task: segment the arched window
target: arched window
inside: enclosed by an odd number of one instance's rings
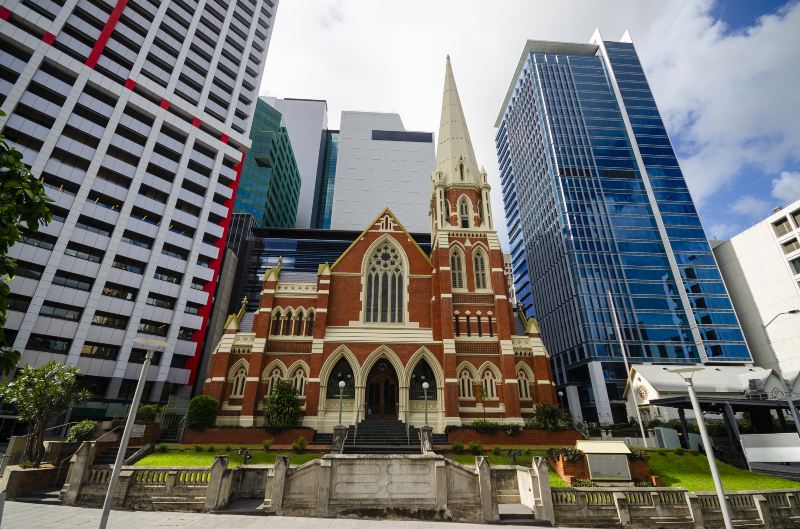
[[[444,205],[445,217],[448,223],[450,223],[450,218],[451,214],[450,203],[448,199],[444,199]]]
[[[460,375],[460,398],[473,398],[473,381],[471,373],[468,369],[463,369]]]
[[[343,380],[345,384],[343,391],[343,398],[352,400],[355,396],[355,388],[353,371],[349,363],[345,358],[341,358],[334,367],[327,382],[326,394],[326,398],[331,399],[338,399],[339,395],[339,381]]]
[[[402,253],[390,242],[386,241],[378,246],[367,261],[364,321],[374,323],[402,323],[404,319],[405,306],[404,295],[405,289]]]
[[[462,197],[459,202],[459,210],[460,228],[469,228],[471,224],[470,219],[471,211],[469,200],[467,197]]]
[[[484,216],[483,205],[481,200],[478,200],[477,204],[477,208],[480,221],[482,226],[484,222]]]
[[[458,314],[454,314],[454,330],[455,336],[460,336],[460,315]]]
[[[473,254],[473,269],[475,277],[475,289],[486,289],[488,285],[487,276],[486,256],[483,250],[476,250]]]
[[[302,311],[298,309],[295,313],[295,320],[293,330],[293,336],[303,336],[303,331],[304,315]]]
[[[271,335],[280,335],[281,331],[282,319],[282,314],[280,310],[273,311],[272,322]]]
[[[493,321],[492,315],[490,312],[487,316],[489,336],[492,337],[494,336]]]
[[[244,396],[245,385],[246,381],[247,372],[245,367],[240,367],[236,372],[232,378],[232,382],[231,389],[230,398],[240,398]]]
[[[306,376],[305,371],[301,368],[297,368],[294,372],[291,378],[293,386],[298,395],[303,396],[305,388]]]
[[[462,251],[456,246],[451,252],[450,257],[451,279],[451,287],[454,289],[459,289],[464,288],[463,275],[463,265],[464,261]]]
[[[483,374],[482,379],[483,388],[486,394],[487,398],[496,398],[497,395],[496,390],[496,380],[493,373],[490,369],[486,369]]]
[[[482,322],[481,315],[479,314],[477,315],[476,316],[476,321],[478,336],[480,337],[483,335],[482,330]]]
[[[471,328],[471,318],[469,314],[468,313],[465,317],[466,328],[467,336],[471,336],[472,335]]]
[[[315,313],[314,311],[309,311],[306,321],[305,336],[313,336],[313,329]]]
[[[420,359],[412,372],[409,390],[409,400],[424,400],[425,396],[425,392],[423,386],[423,382],[428,382],[429,386],[427,393],[427,400],[432,401],[437,400],[437,386],[435,376],[432,369],[425,359]]]
[[[271,372],[266,380],[267,387],[266,390],[266,394],[269,395],[276,389],[278,381],[282,380],[282,374],[281,369],[276,367]]]
[[[519,395],[521,400],[530,400],[531,396],[530,389],[530,380],[525,370],[521,370],[517,372],[517,377],[519,389]]]
[[[464,166],[463,162],[460,162],[458,167],[459,171],[460,179],[462,181],[464,181],[465,178],[464,173]]]
[[[284,321],[281,334],[288,336],[292,334],[292,327],[294,320],[294,314],[292,310],[287,310],[284,314],[283,319]]]

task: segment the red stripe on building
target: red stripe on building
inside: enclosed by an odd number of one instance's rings
[[[10,10],[4,7],[0,6],[0,20],[8,20],[10,17],[12,13]]]
[[[127,89],[132,90],[136,87],[136,82],[132,79],[129,78],[125,81],[124,86]]]
[[[42,38],[43,42],[44,42],[49,45],[53,45],[51,44],[56,40],[56,36],[51,33],[47,32],[46,31]]]
[[[85,63],[89,67],[94,68],[98,61],[117,23],[129,0],[118,0],[95,43]]]
[[[244,152],[238,165],[234,167],[236,174],[235,179],[231,187],[232,191],[231,197],[223,204],[229,209],[226,218],[219,222],[224,232],[214,245],[219,251],[218,257],[209,265],[213,272],[212,278],[205,286],[204,290],[208,295],[208,302],[199,310],[198,315],[202,317],[202,324],[200,329],[193,334],[193,340],[197,345],[195,353],[187,362],[186,368],[190,370],[189,385],[193,386],[196,380],[198,367],[203,350],[204,340],[207,333],[211,314],[211,306],[215,289],[219,276],[232,216],[245,155]]]

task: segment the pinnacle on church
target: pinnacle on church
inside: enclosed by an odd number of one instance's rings
[[[448,183],[468,182],[473,183],[480,183],[480,174],[468,130],[452,69],[449,54],[446,61],[446,69],[437,152],[437,171],[442,173],[442,179]]]

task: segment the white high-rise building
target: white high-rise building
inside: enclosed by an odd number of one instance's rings
[[[431,169],[435,164],[435,151],[432,132],[406,132],[399,115],[391,113],[344,111],[341,116],[331,222],[330,229],[362,230],[385,206],[389,207],[403,225],[412,233],[430,231],[429,204]]]
[[[768,336],[784,376],[792,381],[800,371],[800,314],[784,314],[790,311],[800,310],[800,199],[774,213],[755,225],[725,241],[712,243],[714,253],[756,365],[768,368],[774,367],[774,360],[767,341]]]
[[[55,2],[7,0],[0,8],[0,107],[8,114],[0,119],[1,132],[24,154],[24,160],[43,181],[53,200],[53,222],[36,234],[29,234],[9,251],[18,261],[18,273],[13,282],[6,333],[28,364],[40,365],[49,360],[77,365],[97,398],[126,398],[132,394],[145,352],[133,344],[136,337],[156,337],[168,343],[149,370],[147,400],[157,400],[174,391],[186,396],[195,376],[217,279],[243,154],[250,146],[248,133],[279,0],[70,0]]]
[[[301,179],[301,185],[295,224],[295,228],[310,228],[312,223],[315,192],[318,181],[319,160],[323,153],[325,134],[327,127],[327,101],[321,100],[290,98],[280,99],[272,97],[263,97],[269,104],[281,112],[290,140]]]

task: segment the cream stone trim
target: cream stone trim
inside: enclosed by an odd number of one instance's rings
[[[546,385],[551,384],[553,383],[549,380],[537,380],[536,383],[538,384],[542,384]]]
[[[439,296],[442,298],[452,298],[452,293],[443,293]]]
[[[318,378],[308,378],[307,381],[307,383],[319,383],[320,381],[320,379]]]
[[[503,300],[507,299],[507,296],[503,295],[495,295],[495,299],[499,300]]]
[[[458,379],[454,378],[446,378],[445,380],[445,384],[450,383],[458,383],[459,381]]]
[[[315,312],[322,313],[327,313],[327,308],[314,308]]]
[[[242,405],[230,405],[226,403],[225,403],[221,406],[222,411],[241,411],[242,409]]]
[[[506,379],[505,382],[507,384],[518,384],[518,379],[516,378],[508,378],[510,379]]]
[[[208,379],[207,378],[207,382],[225,382],[225,377],[212,377]]]
[[[263,289],[261,292],[261,294],[274,294],[275,292],[275,290],[273,289]]]
[[[320,282],[320,284],[328,284],[330,283],[330,279],[322,279],[318,282]]]
[[[259,382],[259,377],[246,377],[245,380],[247,382]]]
[[[327,327],[325,337],[326,342],[359,343],[424,343],[429,344],[438,342],[433,339],[432,329],[420,329],[400,324],[395,327],[381,328],[379,324],[360,324],[347,327]]]

